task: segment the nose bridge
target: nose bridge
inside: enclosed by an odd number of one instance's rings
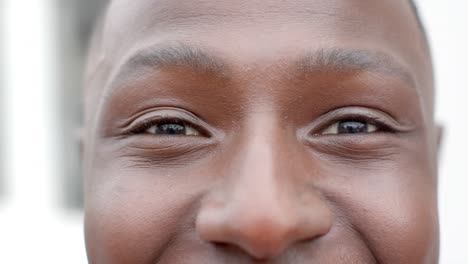
[[[255,192],[262,191],[255,187],[262,185],[264,190],[269,190],[269,192],[264,192],[263,195],[273,195],[273,192],[278,191],[276,187],[277,181],[281,179],[278,176],[279,171],[284,164],[280,160],[280,153],[288,150],[280,148],[284,145],[280,142],[286,139],[278,134],[279,132],[273,121],[268,122],[266,119],[259,121],[249,126],[250,131],[245,133],[247,136],[242,139],[237,150],[236,157],[232,165],[236,167],[232,170],[235,174],[237,184],[253,187]],[[249,189],[239,188],[246,191]]]
[[[232,235],[237,244],[241,244],[248,252],[259,257],[275,254],[282,251],[291,238],[300,221],[294,206],[295,195],[292,189],[295,171],[289,167],[291,163],[284,159],[293,148],[292,144],[287,144],[288,138],[285,130],[280,127],[278,123],[270,118],[258,118],[249,126],[248,136],[239,143],[239,148],[229,173],[231,178],[230,183],[231,187],[230,199],[226,208],[226,227]]]
[[[287,248],[296,242],[313,238],[327,232],[330,227],[330,216],[329,212],[320,199],[308,199],[305,203],[302,194],[305,173],[304,166],[297,164],[301,159],[294,156],[300,155],[297,150],[299,145],[294,143],[294,136],[277,121],[270,116],[266,117],[252,116],[250,123],[238,137],[229,155],[230,161],[220,176],[222,184],[214,191],[216,198],[210,200],[210,196],[203,201],[197,220],[198,231],[203,239],[210,242],[229,244],[238,247],[257,259],[268,259],[280,254]]]
[[[281,198],[288,197],[287,193],[289,182],[293,180],[294,168],[288,168],[293,163],[285,160],[285,157],[290,156],[295,144],[287,136],[288,131],[280,126],[282,125],[271,116],[266,114],[257,114],[263,116],[252,117],[243,134],[245,135],[239,141],[237,149],[233,159],[228,173],[231,178],[233,190],[237,197],[244,199],[249,199],[249,204],[256,203],[260,207],[267,206],[272,210],[284,204]],[[284,174],[289,174],[287,178]]]

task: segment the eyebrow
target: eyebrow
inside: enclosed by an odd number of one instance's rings
[[[138,51],[127,60],[121,68],[125,71],[134,71],[143,68],[148,68],[152,69],[178,66],[189,67],[197,70],[198,71],[205,71],[214,72],[220,74],[224,72],[226,68],[223,60],[204,50],[194,46],[190,46],[183,44],[177,44],[175,45],[158,45],[149,47]]]
[[[331,70],[340,71],[357,71],[382,73],[395,76],[403,80],[411,86],[415,87],[415,80],[409,69],[392,56],[384,52],[364,49],[324,48],[307,53],[298,59],[294,60],[295,64],[301,72],[307,73]],[[156,45],[144,48],[134,53],[128,57],[119,69],[116,77],[118,78],[127,76],[143,70],[152,70],[160,68],[175,67],[188,67],[198,72],[211,72],[218,76],[226,76],[229,63],[209,50],[194,46],[183,44],[178,44],[174,45]]]
[[[310,53],[298,60],[297,63],[298,67],[304,72],[317,72],[325,70],[348,71],[357,71],[383,73],[383,74],[395,76],[405,81],[411,86],[415,86],[415,81],[414,77],[406,66],[402,63],[398,61],[392,56],[384,52],[371,50],[357,49],[329,48],[325,49],[320,49]]]

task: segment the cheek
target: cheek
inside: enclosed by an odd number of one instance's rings
[[[353,168],[359,176],[337,186],[345,186],[338,190],[335,200],[338,208],[347,208],[340,210],[345,218],[352,222],[352,225],[365,241],[378,260],[384,263],[435,263],[438,255],[438,232],[437,199],[433,172],[419,168],[415,169],[411,167],[401,166],[397,163],[384,169],[372,170],[364,170],[359,173],[360,169]]]
[[[181,179],[187,179],[182,171],[176,175],[162,172],[155,169],[131,169],[117,166],[112,169],[105,168],[91,176],[92,191],[87,191],[85,228],[86,234],[86,242],[90,261],[94,263],[153,263],[179,230],[181,226],[191,226],[190,220],[198,205],[196,201],[201,188],[199,183]]]

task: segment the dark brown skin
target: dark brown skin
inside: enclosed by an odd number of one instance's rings
[[[90,263],[187,263],[206,264],[229,263],[382,263],[397,264],[438,263],[437,168],[437,145],[438,131],[433,120],[433,89],[431,60],[423,37],[407,0],[301,0],[291,1],[269,0],[114,0],[110,6],[90,61],[86,91],[86,134],[84,143],[86,203],[86,243]]]

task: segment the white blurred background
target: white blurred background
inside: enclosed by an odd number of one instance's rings
[[[86,263],[82,225],[82,204],[79,153],[75,130],[80,124],[80,96],[81,72],[87,40],[95,17],[106,0],[0,0],[0,241],[0,263]],[[428,29],[436,67],[438,93],[437,100],[437,119],[445,126],[440,173],[441,264],[464,264],[468,263],[468,170],[468,86],[465,80],[468,76],[468,1],[460,0],[418,0],[421,14]]]

